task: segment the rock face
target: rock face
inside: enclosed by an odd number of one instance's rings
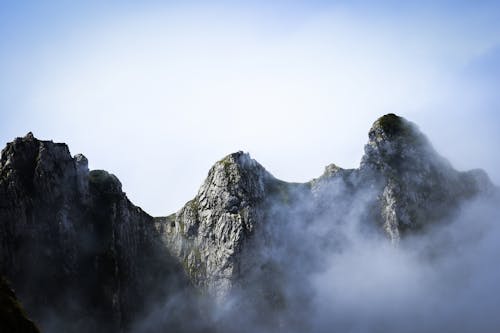
[[[120,182],[115,176],[101,170],[89,171],[86,158],[81,155],[71,157],[67,145],[38,140],[30,133],[23,138],[18,138],[3,150],[0,165],[0,273],[6,275],[12,282],[28,310],[42,327],[54,331],[121,331],[146,310],[145,305],[162,298],[172,290],[181,289],[187,284],[180,265],[159,242],[159,237],[154,227],[153,218],[131,203],[122,191]]]
[[[261,165],[242,152],[238,152],[227,156],[212,167],[207,178],[194,199],[189,202],[174,216],[163,219],[157,219],[157,228],[164,236],[164,241],[174,254],[181,258],[188,275],[196,285],[207,290],[218,297],[223,297],[230,288],[238,273],[237,262],[237,257],[241,251],[243,242],[253,231],[255,227],[263,218],[261,206],[270,185],[275,180]]]
[[[84,155],[71,156],[65,144],[37,140],[31,133],[8,144],[2,152],[0,163],[0,272],[11,280],[28,311],[42,327],[52,331],[95,332],[118,332],[144,326],[137,324],[138,319],[174,299],[176,305],[162,310],[162,328],[179,332],[205,328],[186,325],[186,316],[199,319],[192,293],[193,289],[222,305],[229,296],[245,314],[248,322],[267,321],[270,327],[281,327],[283,319],[300,328],[300,318],[285,315],[300,312],[308,303],[307,289],[302,285],[306,275],[314,270],[324,250],[333,249],[344,241],[334,230],[357,220],[360,228],[384,235],[395,244],[410,232],[420,232],[452,215],[459,204],[473,197],[497,191],[483,171],[458,172],[436,152],[415,125],[396,115],[388,114],[377,120],[369,131],[369,139],[359,169],[343,169],[333,164],[326,167],[323,176],[303,184],[284,182],[275,178],[247,154],[240,152],[228,155],[213,166],[197,195],[176,213],[166,217],[152,217],[131,203],[122,191],[119,179],[103,170],[89,171]],[[222,327],[232,332],[240,329],[229,321]],[[147,328],[136,332],[158,331],[158,325]]]

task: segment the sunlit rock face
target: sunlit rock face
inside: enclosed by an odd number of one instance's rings
[[[2,152],[0,163],[0,274],[9,277],[28,312],[43,330],[81,332],[151,332],[161,330],[181,332],[203,331],[214,327],[223,332],[241,331],[238,323],[246,320],[249,328],[257,321],[272,332],[289,326],[306,332],[305,321],[298,314],[307,312],[312,296],[307,283],[311,274],[325,269],[324,254],[343,250],[350,240],[337,230],[356,229],[396,244],[407,235],[421,233],[429,226],[441,223],[454,214],[458,205],[469,199],[497,191],[483,171],[459,172],[435,152],[428,140],[413,123],[389,113],[375,121],[368,134],[369,138],[359,169],[344,169],[334,164],[327,166],[323,175],[306,183],[288,183],[275,178],[247,154],[239,152],[228,155],[213,166],[195,197],[173,215],[153,218],[128,200],[117,177],[103,170],[89,171],[86,157],[82,155],[71,156],[66,145],[36,139],[31,133],[8,144]],[[212,303],[220,313],[213,314]]]
[[[239,274],[238,269],[238,256],[241,252],[244,241],[253,233],[255,226],[263,221],[263,201],[272,183],[276,181],[267,171],[247,154],[239,152],[227,156],[215,164],[210,170],[206,179],[195,198],[187,203],[182,209],[173,216],[163,219],[157,219],[157,227],[164,235],[164,239],[169,249],[180,258],[186,271],[193,282],[199,287],[207,290],[218,298],[223,298]]]

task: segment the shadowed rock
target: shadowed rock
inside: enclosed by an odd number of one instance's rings
[[[179,263],[162,244],[155,228],[153,218],[130,202],[122,191],[121,184],[115,176],[103,170],[89,171],[86,158],[82,155],[71,157],[68,147],[64,144],[38,140],[30,133],[24,137],[16,139],[3,150],[0,162],[0,273],[6,275],[12,282],[24,304],[43,329],[52,331],[101,332],[117,332],[124,329],[148,311],[150,306],[190,287]],[[177,320],[172,312],[166,315],[173,325]]]

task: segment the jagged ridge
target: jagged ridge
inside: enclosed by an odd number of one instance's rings
[[[458,172],[443,158],[437,154],[427,139],[414,124],[394,114],[388,114],[378,119],[369,131],[369,139],[359,168],[346,170],[332,164],[326,168],[323,176],[304,184],[287,183],[276,179],[259,164],[241,152],[229,155],[214,165],[211,169],[197,196],[167,220],[158,219],[159,230],[163,233],[165,242],[182,261],[186,270],[195,284],[220,296],[226,294],[234,283],[249,273],[241,259],[252,260],[244,254],[253,250],[247,246],[256,226],[276,223],[276,219],[286,219],[287,213],[300,214],[289,207],[301,206],[304,219],[321,215],[334,220],[332,209],[339,209],[336,201],[354,199],[359,192],[369,190],[367,219],[384,231],[390,240],[397,243],[403,233],[419,230],[448,216],[459,203],[480,193],[491,191],[493,187],[484,171]]]
[[[31,133],[8,144],[2,152],[0,168],[0,216],[1,272],[13,280],[28,310],[41,319],[47,307],[75,325],[63,329],[87,331],[125,330],[151,300],[164,300],[180,290],[188,297],[190,288],[187,279],[199,290],[222,302],[230,292],[239,291],[248,302],[259,302],[261,311],[279,311],[292,304],[304,304],[305,297],[298,302],[290,302],[282,288],[301,282],[301,276],[314,269],[312,260],[324,247],[333,246],[326,234],[311,248],[302,248],[300,244],[302,233],[319,220],[332,224],[346,222],[355,207],[362,207],[360,219],[365,227],[384,234],[393,242],[398,242],[407,232],[420,230],[449,216],[460,203],[477,195],[496,191],[483,171],[458,172],[444,159],[436,153],[427,139],[414,124],[391,113],[378,119],[369,131],[369,138],[359,169],[344,169],[331,164],[322,176],[304,184],[288,183],[275,178],[247,154],[240,152],[228,155],[213,166],[197,195],[176,213],[166,217],[153,218],[131,203],[126,197],[117,178],[103,170],[89,171],[84,155],[71,156],[66,145],[35,139]],[[300,263],[292,256],[286,261],[274,259],[271,253],[284,250],[295,251]],[[300,268],[293,277],[281,275],[281,267],[295,265]],[[67,298],[82,300],[76,309],[68,305]],[[95,323],[82,329],[75,315],[81,320]],[[40,284],[50,286],[42,290],[38,289]],[[169,326],[180,324],[171,319]],[[292,224],[301,220],[299,228]]]

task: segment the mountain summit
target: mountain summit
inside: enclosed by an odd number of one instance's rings
[[[136,330],[141,320],[163,304],[171,302],[176,305],[164,308],[161,320],[155,322],[154,330],[162,328],[180,332],[205,331],[217,327],[233,331],[239,328],[230,320],[217,319],[215,324],[205,304],[237,303],[225,318],[240,314],[241,308],[256,309],[245,314],[251,321],[261,321],[270,327],[280,327],[284,319],[294,323],[293,311],[307,305],[307,295],[289,291],[302,289],[306,275],[319,269],[316,259],[325,251],[334,251],[344,241],[337,231],[349,224],[397,244],[408,234],[423,233],[429,226],[446,222],[460,204],[481,195],[489,195],[497,190],[483,171],[458,172],[437,152],[416,125],[394,114],[388,114],[375,121],[368,135],[369,139],[359,169],[343,169],[333,164],[327,167],[323,175],[306,183],[287,183],[276,178],[247,154],[239,152],[224,157],[212,167],[197,194],[177,212],[165,217],[152,217],[129,201],[115,176],[103,170],[89,170],[86,158],[82,155],[71,156],[65,144],[39,140],[31,133],[10,143],[3,149],[0,162],[0,273],[11,281],[31,317],[44,329],[78,332],[126,332]],[[304,242],[304,234],[312,235],[314,242]],[[186,314],[197,320],[185,321]]]
[[[373,125],[369,132],[369,141],[365,148],[365,154],[362,159],[360,170],[365,172],[369,170],[382,179],[384,184],[380,194],[381,213],[384,223],[384,230],[393,239],[398,239],[401,233],[408,229],[419,229],[430,223],[434,223],[447,215],[462,201],[483,192],[489,192],[493,187],[485,171],[475,170],[467,172],[459,172],[453,169],[450,163],[436,152],[426,137],[421,133],[416,125],[399,116],[388,114],[378,119]]]

